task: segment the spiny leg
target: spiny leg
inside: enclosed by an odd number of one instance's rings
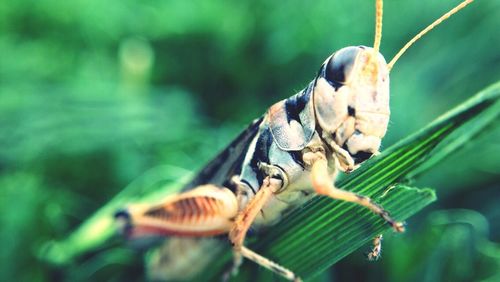
[[[233,245],[234,257],[234,263],[233,273],[236,274],[237,268],[241,262],[241,256],[251,260],[260,265],[276,273],[289,280],[300,281],[300,279],[291,271],[254,252],[243,245],[247,232],[256,217],[272,195],[280,189],[282,185],[282,181],[271,177],[266,177],[263,182],[263,184],[255,196],[243,210],[239,213],[229,234],[229,237]]]
[[[333,184],[333,180],[328,171],[328,164],[324,153],[320,152],[309,152],[304,155],[304,160],[311,165],[311,171],[312,185],[317,194],[328,196],[334,199],[352,202],[363,206],[369,209],[383,218],[386,222],[390,224],[396,232],[404,232],[404,223],[395,221],[387,211],[368,197],[351,192],[336,188]]]
[[[378,234],[373,240],[373,246],[371,250],[367,255],[367,258],[371,261],[375,261],[379,259],[381,255],[382,247],[383,234]]]
[[[281,266],[274,262],[256,253],[242,245],[241,250],[241,254],[245,257],[270,270],[276,273],[289,280],[297,282],[303,281],[298,277],[293,273],[293,272],[286,268]]]

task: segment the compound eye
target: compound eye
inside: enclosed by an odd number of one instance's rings
[[[333,87],[337,88],[341,86],[345,83],[347,78],[352,70],[355,60],[358,54],[362,49],[362,47],[353,47],[344,48],[336,52],[330,59],[324,68],[324,77]]]

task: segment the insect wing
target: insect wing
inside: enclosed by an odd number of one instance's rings
[[[238,174],[241,170],[241,166],[247,150],[252,140],[257,134],[263,118],[262,117],[255,120],[241,133],[221,152],[200,171],[193,179],[193,180],[184,186],[183,190],[188,190],[200,185],[211,184],[232,188],[230,181],[231,177]]]

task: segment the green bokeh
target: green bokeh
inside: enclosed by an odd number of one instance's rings
[[[365,0],[277,1],[266,0],[248,1],[64,1],[44,0],[40,1],[0,1],[0,227],[0,281],[107,280],[142,279],[141,258],[125,261],[127,250],[116,250],[114,263],[94,259],[92,265],[85,261],[62,270],[38,260],[39,248],[48,241],[65,237],[86,218],[144,172],[161,165],[194,172],[231,140],[245,124],[262,114],[269,105],[298,91],[311,80],[326,57],[334,51],[347,45],[371,45],[373,40],[374,1]],[[334,267],[330,276],[334,280],[407,281],[474,280],[498,277],[499,246],[492,243],[500,241],[500,131],[498,125],[415,182],[416,186],[436,187],[439,201],[410,221],[408,235],[387,239],[382,262],[368,264],[359,251]],[[402,57],[391,73],[391,122],[384,148],[415,131],[454,105],[500,78],[500,36],[500,2],[492,0],[477,1],[426,36]],[[384,33],[381,50],[388,60],[417,32],[459,1],[393,1],[385,1]],[[441,210],[455,208],[475,209],[453,217]]]

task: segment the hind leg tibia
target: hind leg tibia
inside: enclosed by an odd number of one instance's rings
[[[299,281],[300,279],[291,271],[254,252],[244,246],[244,240],[248,230],[256,217],[261,211],[263,206],[267,203],[271,196],[282,188],[283,181],[272,177],[266,177],[262,185],[254,197],[238,215],[230,232],[229,237],[233,245],[234,261],[233,275],[237,273],[237,268],[241,262],[241,258],[244,257],[276,273],[289,280]]]

